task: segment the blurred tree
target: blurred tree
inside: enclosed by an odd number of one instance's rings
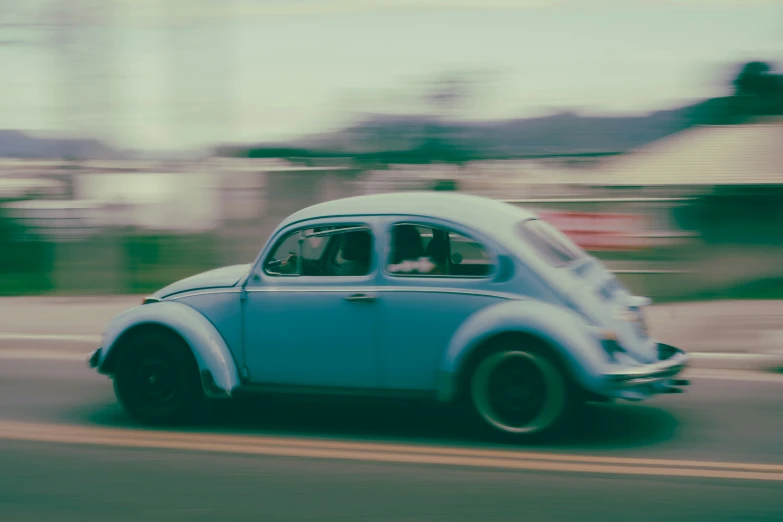
[[[739,72],[733,82],[735,89],[735,95],[740,96],[763,96],[768,94],[777,79],[777,77],[771,73],[771,68],[769,64],[762,62],[755,61],[744,64]]]
[[[467,73],[445,75],[437,78],[425,89],[423,96],[425,101],[434,117],[426,132],[423,140],[413,153],[422,162],[436,162],[461,164],[474,157],[476,151],[470,149],[465,141],[460,139],[458,122],[460,113],[465,109],[469,101],[476,95],[479,79],[475,74]]]
[[[768,63],[757,61],[742,64],[732,82],[734,89],[733,95],[726,100],[725,123],[742,123],[759,117],[783,115],[783,75],[774,73],[772,68]]]
[[[459,110],[464,108],[467,102],[475,90],[475,80],[470,76],[466,74],[453,74],[436,78],[434,82],[424,91],[424,99],[430,108],[434,110],[435,114],[443,118],[456,118]]]

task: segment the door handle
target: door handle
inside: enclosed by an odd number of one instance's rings
[[[353,302],[374,302],[377,298],[376,294],[370,293],[359,293],[348,296],[345,300]]]

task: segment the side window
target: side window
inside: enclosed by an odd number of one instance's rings
[[[459,233],[442,228],[411,224],[397,224],[391,228],[391,252],[387,267],[389,273],[400,276],[455,277],[485,277],[493,271],[493,261],[486,248],[476,241]]]
[[[373,239],[369,228],[361,226],[343,226],[339,227],[322,227],[297,230],[282,238],[264,262],[264,270],[269,276],[360,276],[369,274],[372,259]]]

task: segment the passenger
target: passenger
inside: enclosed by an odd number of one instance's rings
[[[438,265],[425,253],[419,232],[414,225],[399,225],[393,228],[392,237],[392,242],[393,248],[389,270],[392,273],[423,274],[434,274]]]
[[[432,239],[429,243],[426,249],[426,254],[435,265],[435,268],[429,273],[433,275],[447,275],[449,272],[449,267],[450,249],[447,232],[439,230],[434,230]]]
[[[360,276],[365,275],[369,272],[372,247],[371,237],[369,233],[362,231],[346,233],[342,241],[340,253],[343,260],[340,264],[335,263],[334,271],[336,276]]]

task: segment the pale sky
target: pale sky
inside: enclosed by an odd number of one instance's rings
[[[776,61],[783,58],[783,4],[770,0],[23,0],[0,0],[0,68],[0,127],[36,131],[72,130],[123,147],[154,149],[190,148],[219,142],[277,140],[335,128],[364,112],[406,113],[422,109],[418,94],[424,84],[446,73],[474,73],[485,79],[462,117],[503,118],[541,115],[558,110],[578,109],[591,114],[636,113],[670,107],[725,92],[731,64],[752,59]],[[80,13],[69,48],[64,30],[49,26],[59,20],[60,27]],[[45,25],[33,27],[2,26],[33,21]]]

